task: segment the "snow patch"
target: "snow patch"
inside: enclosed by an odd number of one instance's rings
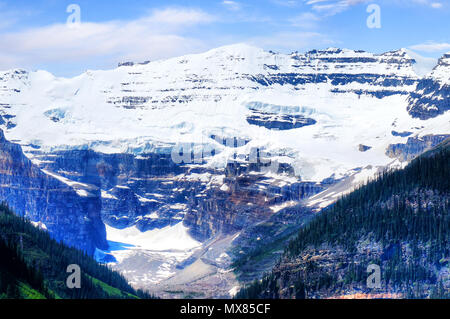
[[[32,220],[31,224],[35,227],[42,230],[46,231],[48,230],[46,225],[42,222],[33,222]]]
[[[188,228],[186,227],[181,222],[173,226],[169,226],[161,229],[156,229],[146,232],[142,232],[135,226],[129,228],[121,229],[114,228],[106,224],[107,240],[133,245],[142,249],[154,251],[181,250],[181,251],[190,250],[200,247],[201,243],[192,238],[188,233]]]

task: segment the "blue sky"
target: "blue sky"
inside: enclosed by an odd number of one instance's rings
[[[0,0],[0,70],[19,67],[32,70],[44,69],[61,76],[74,76],[88,69],[112,69],[119,61],[130,60],[139,61],[152,60],[205,51],[214,47],[241,42],[245,42],[262,48],[285,52],[336,47],[365,50],[377,53],[400,48],[407,48],[422,56],[436,58],[450,50],[450,0],[444,0],[259,0],[159,1],[129,0],[125,1],[97,0],[33,0]],[[369,28],[366,21],[372,12],[368,13],[366,8],[375,3],[380,9],[380,28]],[[66,24],[67,19],[74,12],[68,13],[67,8],[71,3],[80,7],[81,24]]]

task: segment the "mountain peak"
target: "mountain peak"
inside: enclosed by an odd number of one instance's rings
[[[450,66],[450,51],[446,53],[442,55],[443,56],[439,58],[438,65],[443,65]]]
[[[450,52],[449,52],[447,53],[446,53],[439,59],[437,64],[433,70],[430,75],[434,78],[442,82],[447,84],[450,83]]]
[[[414,60],[409,54],[410,51],[404,48],[400,48],[400,49],[389,51],[381,54],[381,55],[386,56],[398,57],[405,58],[410,60]]]

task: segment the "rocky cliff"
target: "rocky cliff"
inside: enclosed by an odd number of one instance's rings
[[[438,146],[415,159],[402,170],[385,172],[376,179],[355,190],[338,201],[334,205],[324,209],[300,230],[297,237],[288,244],[281,259],[275,266],[271,274],[245,288],[237,296],[241,298],[295,298],[299,299],[334,298],[444,298],[450,297],[449,231],[448,206],[450,195],[449,170],[450,140],[448,139]]]
[[[408,109],[410,114],[414,117],[424,120],[443,114],[450,109],[450,53],[446,53],[443,57],[439,59],[438,64],[428,76],[420,80],[418,83],[415,91],[410,93],[410,95],[408,99],[409,103]]]
[[[62,241],[71,246],[79,248],[90,254],[94,253],[95,248],[105,249],[107,246],[105,228],[100,215],[101,207],[100,190],[89,185],[70,182],[46,173],[41,170],[25,157],[20,146],[6,140],[1,130],[0,132],[0,200],[5,201],[17,214],[29,218],[32,222],[41,222],[41,227],[45,227],[56,240]]]
[[[389,145],[387,149],[387,155],[393,158],[396,158],[403,162],[405,161],[409,161],[413,159],[426,151],[431,149],[447,139],[450,135],[448,134],[441,135],[427,135],[420,137],[409,137],[406,143],[394,144]]]

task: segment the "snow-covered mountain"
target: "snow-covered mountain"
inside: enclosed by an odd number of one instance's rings
[[[232,258],[224,252],[240,234],[239,245],[250,242],[252,226],[299,205],[310,208],[323,207],[388,165],[397,165],[445,139],[450,134],[449,91],[450,64],[448,54],[443,57],[432,73],[421,79],[414,71],[414,61],[404,49],[380,54],[334,48],[304,53],[281,54],[239,44],[219,48],[204,53],[148,63],[125,63],[110,71],[88,71],[74,78],[58,78],[45,71],[29,72],[18,69],[0,73],[0,122],[8,140],[21,144],[27,157],[45,173],[68,184],[79,183],[100,189],[102,218],[107,224],[109,239],[137,245],[144,238],[160,238],[159,232],[174,239],[172,248],[161,251],[136,247],[127,252],[98,252],[100,258],[118,261],[118,269],[128,271],[134,284],[144,286],[170,278],[170,285],[182,285],[195,279],[178,270],[194,266],[212,276],[226,270]],[[193,244],[174,254],[181,241]],[[140,269],[129,269],[131,264],[139,264]],[[294,223],[299,223],[294,214],[289,214]],[[227,277],[225,287],[235,280]],[[215,295],[223,295],[225,291],[216,291]],[[143,238],[138,231],[148,232]],[[151,259],[148,267],[141,266]]]
[[[429,75],[419,81],[415,91],[410,94],[409,101],[410,104],[408,108],[411,115],[422,119],[427,119],[442,114],[450,109],[450,77],[449,73],[450,67],[450,53],[446,54],[439,60],[437,65]]]
[[[412,59],[402,50],[376,55],[368,52],[334,49],[287,55],[270,52],[244,45],[235,45],[217,49],[201,54],[130,66],[123,66],[111,71],[89,71],[73,79],[57,78],[43,71],[29,73],[19,69],[1,73],[1,110],[7,137],[24,145],[40,146],[42,150],[89,149],[106,153],[123,152],[137,154],[166,150],[178,142],[215,144],[210,135],[247,137],[252,145],[266,144],[272,140],[278,147],[305,154],[315,165],[296,164],[297,173],[305,179],[317,180],[328,177],[338,169],[340,173],[354,167],[357,162],[367,164],[367,156],[375,163],[385,163],[384,148],[389,139],[397,140],[390,136],[392,124],[396,120],[397,129],[411,130],[414,125],[406,112],[408,95],[414,92],[420,80],[414,73]],[[281,134],[258,126],[268,127],[276,119],[286,122],[304,120],[308,126],[300,130],[290,130]],[[430,78],[448,79],[448,65],[444,57]],[[333,160],[333,156],[324,156],[323,149],[328,153],[338,146],[337,153],[344,153],[351,163]],[[367,154],[360,154],[357,147],[360,143],[372,145],[372,150]],[[283,125],[274,123],[274,128],[283,129]],[[302,157],[298,155],[291,158],[297,161]],[[286,125],[296,129],[301,125]]]

